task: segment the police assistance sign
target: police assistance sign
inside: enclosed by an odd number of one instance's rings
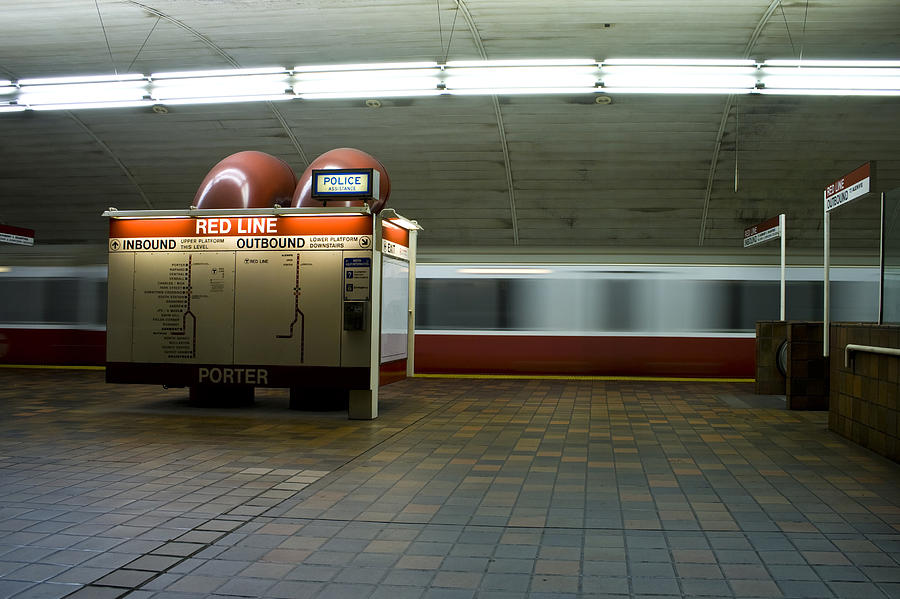
[[[348,169],[335,170],[331,169],[323,170],[315,169],[312,174],[313,181],[311,193],[311,197],[319,200],[352,198],[359,199],[378,199],[379,193],[379,171],[372,169]]]

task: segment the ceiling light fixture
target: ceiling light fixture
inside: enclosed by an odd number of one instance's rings
[[[779,60],[766,60],[763,66],[776,67],[791,67],[810,68],[815,67],[838,68],[870,67],[879,68],[896,68],[900,67],[900,61],[884,60],[810,60],[806,59],[802,60]]]
[[[663,66],[667,67],[678,66],[723,67],[755,67],[757,63],[753,60],[747,59],[684,59],[680,58],[670,59],[626,58],[618,59],[606,59],[602,61],[601,66]]]
[[[835,68],[819,67],[774,67],[767,65],[760,69],[760,82],[765,89],[780,89],[784,90],[799,89],[843,90],[854,91],[900,91],[900,69],[890,68],[870,68],[848,67]]]
[[[537,89],[594,88],[599,78],[599,72],[596,66],[530,66],[452,67],[448,64],[442,79],[446,89],[453,93],[458,93],[464,90],[484,89],[495,90],[501,94],[504,88],[518,89]]]
[[[484,95],[534,95],[595,93],[599,90],[594,86],[586,86],[582,87],[488,87],[478,88],[448,89],[445,93],[449,95],[467,96]]]
[[[169,106],[182,105],[209,104],[254,102],[265,101],[279,101],[295,99],[295,96],[290,94],[271,94],[267,95],[263,94],[261,95],[238,95],[216,96],[189,98],[179,98],[163,100],[156,100],[149,103],[152,104],[161,104]]]
[[[601,61],[582,59],[475,60],[449,61],[444,64],[423,61],[282,67],[157,72],[149,75],[135,74],[40,78],[28,78],[17,81],[0,80],[0,95],[9,104],[0,104],[0,112],[133,106],[159,104],[176,105],[285,100],[370,99],[393,97],[428,97],[441,95],[608,94],[740,94],[900,96],[900,61],[838,60],[773,60],[759,62],[745,59],[619,58]]]
[[[92,102],[76,102],[36,105],[29,108],[32,110],[38,111],[57,110],[96,109],[99,108],[125,108],[147,106],[151,106],[154,102],[147,100],[135,100],[131,101],[114,101]]]
[[[390,69],[378,71],[371,70],[327,72],[322,71],[295,73],[293,91],[302,97],[324,94],[338,94],[345,97],[372,96],[381,95],[375,92],[400,92],[404,95],[415,95],[419,92],[436,90],[441,82],[439,69],[435,67],[431,69]]]
[[[365,63],[344,64],[332,65],[319,65],[297,66],[293,67],[292,71],[296,73],[329,72],[356,71],[389,71],[401,69],[430,69],[439,67],[438,62],[413,62]]]
[[[557,67],[580,66],[591,66],[596,67],[599,63],[593,59],[528,59],[524,60],[477,60],[455,61],[449,61],[444,65],[449,68],[482,68],[505,67]]]
[[[260,68],[236,69],[202,70],[194,71],[177,71],[152,73],[149,77],[154,80],[165,79],[200,78],[207,77],[229,77],[253,75],[280,74],[287,74],[288,70],[283,67],[262,67]]]
[[[226,77],[219,76],[213,77],[166,79],[153,82],[150,93],[154,99],[162,100],[215,97],[267,95],[283,94],[285,89],[289,87],[289,77],[285,74],[263,74]]]
[[[755,67],[717,66],[685,66],[681,65],[671,66],[650,65],[628,66],[610,66],[604,65],[601,69],[604,88],[610,91],[617,87],[626,88],[643,88],[656,93],[657,89],[667,90],[680,89],[703,90],[740,89],[742,93],[749,93],[755,88],[757,80]],[[708,93],[721,93],[711,91]]]
[[[74,76],[43,78],[27,78],[18,80],[18,85],[23,86],[78,84],[110,82],[136,81],[146,79],[146,76],[141,74],[122,74],[120,75],[111,74],[107,75],[85,76]]]

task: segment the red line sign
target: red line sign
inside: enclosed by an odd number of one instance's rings
[[[34,230],[30,229],[0,224],[0,242],[3,242],[12,244],[33,246],[35,234]]]
[[[744,234],[743,247],[748,247],[780,236],[781,232],[780,227],[780,217],[776,216],[744,230]]]
[[[827,212],[870,192],[871,186],[872,163],[866,163],[825,188],[824,192],[825,210]]]

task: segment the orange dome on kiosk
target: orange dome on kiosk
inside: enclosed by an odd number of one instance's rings
[[[267,153],[256,151],[243,151],[231,155],[222,160],[211,169],[203,180],[196,194],[192,205],[202,209],[230,208],[269,208],[276,204],[287,206],[291,200],[297,180],[293,169],[284,161]]]
[[[294,192],[291,207],[321,207],[325,205],[323,201],[312,198],[312,176],[314,170],[363,169],[371,168],[379,172],[379,191],[376,200],[370,200],[369,204],[373,213],[378,213],[385,206],[390,194],[390,181],[387,171],[380,161],[367,153],[354,148],[337,148],[324,153],[314,160],[307,168],[301,176]],[[362,206],[365,201],[357,199],[348,199],[334,200],[328,199],[327,206]]]

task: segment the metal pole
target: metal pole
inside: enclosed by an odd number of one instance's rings
[[[785,275],[786,269],[786,228],[785,230],[786,221],[785,214],[780,214],[779,219],[781,251],[780,278],[780,321],[786,321],[786,279]]]
[[[413,229],[408,231],[409,237],[409,251],[408,256],[409,260],[408,291],[408,312],[407,335],[407,367],[406,376],[410,378],[414,376],[415,338],[415,321],[416,263],[417,241],[417,230]]]
[[[823,356],[828,358],[829,354],[829,289],[830,267],[830,213],[826,211],[824,215],[824,261],[823,290],[824,294],[823,305]]]
[[[885,203],[886,195],[883,191],[880,196],[881,200],[880,209],[881,215],[880,219],[881,221],[880,234],[881,236],[879,248],[879,268],[880,274],[879,287],[878,320],[879,325],[883,324],[884,291],[885,269],[885,260],[884,256],[886,233],[885,210]]]

